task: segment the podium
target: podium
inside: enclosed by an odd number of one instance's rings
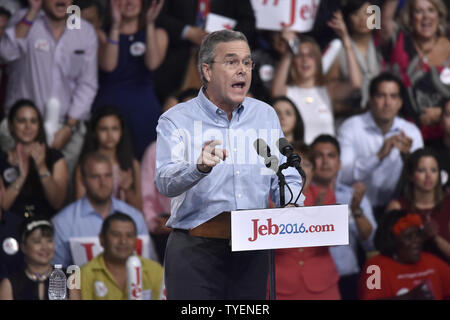
[[[291,207],[256,210],[231,211],[231,237],[232,251],[260,250],[290,248],[341,245],[347,245],[349,242],[348,223],[348,205],[325,205],[325,206]]]

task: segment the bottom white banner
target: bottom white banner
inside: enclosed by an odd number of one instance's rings
[[[295,207],[253,210],[231,211],[231,235],[232,251],[240,251],[272,249],[341,245],[348,245],[348,205],[327,205],[325,206]]]

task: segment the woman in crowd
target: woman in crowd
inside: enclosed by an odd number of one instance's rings
[[[327,75],[327,81],[332,91],[340,92],[341,99],[333,101],[336,111],[338,108],[343,116],[352,114],[365,107],[369,98],[369,86],[370,80],[380,73],[382,57],[376,49],[373,34],[367,23],[369,16],[367,9],[371,4],[371,1],[361,0],[349,0],[344,2],[340,12],[335,13],[333,18],[328,24],[336,33],[342,42],[343,46],[338,56]],[[358,80],[352,82],[351,78]],[[351,70],[354,74],[349,74]]]
[[[14,147],[6,153],[0,152],[0,171],[6,188],[1,205],[4,210],[22,217],[26,211],[35,211],[50,219],[63,205],[66,197],[67,181],[67,168],[65,159],[60,152],[47,146],[45,132],[41,115],[32,101],[26,100],[18,100],[9,112],[8,117],[9,130],[15,142]]]
[[[133,155],[130,137],[129,138],[128,130],[122,115],[115,107],[110,106],[106,106],[97,110],[93,115],[88,125],[88,129],[81,154],[81,157],[93,151],[97,151],[107,156],[110,160],[113,168],[114,196],[124,201],[142,211],[141,176],[140,164]],[[75,174],[75,190],[77,199],[83,197],[86,192],[85,188],[82,182],[82,178],[80,166],[78,164]]]
[[[317,135],[324,133],[334,135],[335,133],[333,110],[330,98],[335,99],[335,92],[329,91],[325,85],[324,77],[322,73],[321,50],[317,43],[313,38],[306,36],[302,36],[298,38],[296,32],[286,29],[282,30],[282,37],[287,44],[284,48],[281,60],[276,70],[272,86],[272,96],[286,96],[294,102],[300,114],[304,121],[304,141],[308,144],[312,142]]]
[[[394,210],[384,215],[375,235],[375,245],[381,253],[367,261],[362,271],[359,286],[359,298],[364,300],[381,299],[417,300],[432,299],[450,299],[450,266],[437,257],[422,250],[423,238],[423,224],[420,215],[403,210]]]
[[[441,184],[440,169],[436,155],[432,150],[426,149],[418,149],[407,158],[399,184],[399,188],[401,193],[400,198],[392,201],[388,206],[387,210],[397,210],[401,209],[420,214],[425,226],[425,234],[427,237],[425,245],[425,249],[442,258],[442,259],[450,261],[450,196],[443,194]]]
[[[21,241],[20,248],[25,258],[25,266],[23,270],[18,270],[2,280],[0,283],[0,300],[48,300],[48,296],[49,276],[52,270],[51,261],[54,255],[54,245],[53,238],[54,230],[51,221],[32,217],[25,220],[21,229]]]
[[[271,103],[275,110],[280,121],[282,131],[287,140],[292,144],[294,141],[303,142],[304,136],[304,125],[303,120],[297,109],[295,105],[288,97],[284,96],[280,96],[274,98]]]
[[[155,27],[155,21],[160,11],[164,1],[152,0],[149,7],[147,0],[110,0],[110,15],[105,34],[99,38],[99,61],[100,73],[98,94],[93,105],[93,111],[104,105],[115,105],[119,107],[129,127],[136,157],[139,161],[149,143],[156,139],[156,126],[161,110],[160,104],[154,92],[153,72],[162,62],[165,56],[168,44],[168,36],[164,30]]]
[[[382,14],[382,28],[379,33],[384,57],[394,70],[401,76],[408,93],[407,101],[404,101],[404,107],[403,114],[415,122],[421,129],[425,142],[440,138],[443,130],[439,127],[443,106],[446,98],[450,97],[450,42],[446,35],[446,21],[447,11],[442,0],[415,0],[407,1],[400,15],[400,24],[396,23],[394,17],[398,4],[398,0],[385,1]]]

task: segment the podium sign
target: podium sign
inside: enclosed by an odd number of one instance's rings
[[[231,211],[231,235],[232,251],[241,251],[271,249],[341,245],[346,245],[349,243],[348,228],[348,205],[329,205],[325,206],[295,207],[271,209]]]

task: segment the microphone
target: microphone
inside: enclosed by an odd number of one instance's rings
[[[282,137],[277,142],[277,146],[281,153],[287,157],[287,163],[292,166],[295,167],[302,177],[305,179],[306,175],[301,167],[301,159],[299,155],[295,153],[294,154],[294,150],[292,146],[286,138]]]
[[[254,147],[259,156],[263,157],[264,159],[265,166],[277,172],[278,166],[278,159],[275,155],[271,155],[270,148],[263,139],[258,139],[254,141]]]

